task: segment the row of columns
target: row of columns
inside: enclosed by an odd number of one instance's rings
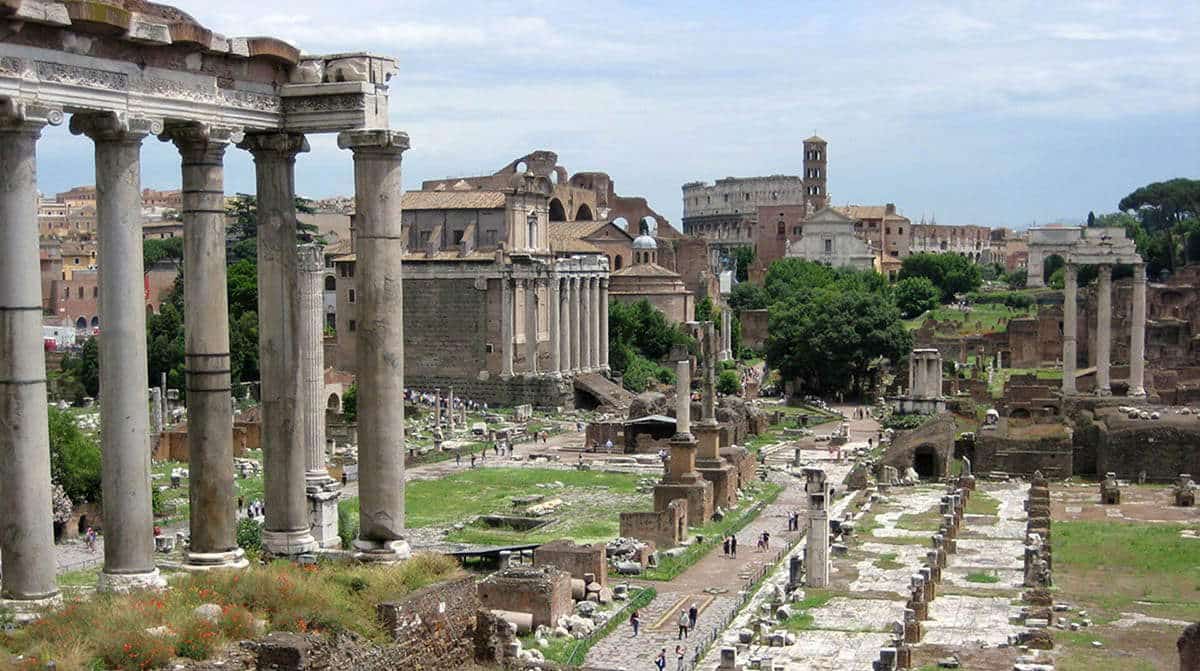
[[[161,122],[103,113],[73,115],[70,129],[95,141],[101,308],[106,323],[100,342],[102,481],[106,542],[100,589],[161,586],[153,555],[146,344],[140,221],[140,147],[151,132],[175,144],[181,156],[184,259],[185,361],[188,414],[190,545],[183,567],[196,570],[246,566],[245,554],[237,547],[226,269],[223,158],[228,145],[242,137],[235,128],[188,123],[163,129]],[[61,112],[0,104],[0,425],[0,510],[0,594],[16,610],[41,607],[59,598],[55,580],[45,366],[42,349],[40,284],[38,271],[36,144],[46,123],[62,123]],[[316,549],[307,511],[305,479],[323,466],[323,440],[313,421],[322,414],[320,394],[313,394],[313,332],[299,294],[294,181],[295,156],[308,148],[301,134],[269,133],[248,136],[239,145],[253,153],[257,169],[260,345],[263,405],[264,486],[267,500],[264,545],[275,554],[292,555]],[[406,133],[368,129],[340,133],[338,144],[354,153],[361,336],[369,346],[359,347],[359,439],[361,528],[355,546],[364,560],[395,561],[409,554],[404,538],[404,434],[401,258],[401,155],[409,147]]]
[[[1096,365],[1096,394],[1102,396],[1111,395],[1111,383],[1112,265],[1100,264],[1098,268],[1097,296]],[[1130,340],[1129,384],[1128,397],[1142,397],[1146,395],[1144,381],[1146,302],[1146,278],[1144,264],[1134,264]],[[1063,315],[1063,375],[1062,390],[1064,394],[1076,394],[1077,330],[1078,310],[1077,305],[1078,283],[1078,264],[1068,263],[1065,268]]]
[[[507,377],[514,376],[515,319],[523,319],[525,338],[525,374],[533,375],[541,373],[556,375],[607,370],[609,365],[608,322],[608,278],[595,275],[569,275],[544,278],[501,278],[501,375]],[[548,301],[549,367],[543,370],[539,362],[537,297],[541,292],[543,288]],[[524,315],[516,315],[514,295],[520,292],[524,298]]]

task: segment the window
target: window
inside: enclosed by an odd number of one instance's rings
[[[332,256],[325,256],[325,268],[330,269],[334,267],[334,264]]]
[[[749,201],[751,198],[751,196],[749,192],[745,192],[744,195],[744,199],[745,201]]]
[[[832,254],[833,248],[832,250],[832,246],[833,240],[828,238],[824,240],[824,252],[827,254]]]
[[[356,293],[355,289],[349,289],[347,295],[349,303],[354,304],[356,301]]]
[[[348,325],[349,331],[351,332],[355,332],[356,330],[356,320],[349,320]]]
[[[899,235],[903,235],[904,233],[904,231],[903,227],[898,227],[898,233]]]
[[[325,277],[324,284],[324,290],[332,292],[332,291],[336,291],[336,279],[333,275],[329,275]]]
[[[354,277],[355,265],[354,263],[348,263],[347,266],[348,277],[352,278]]]
[[[77,298],[81,299],[83,298],[84,288],[81,286],[77,288]]]
[[[98,298],[98,286],[94,287],[93,288],[93,298]]]
[[[338,266],[338,275],[343,278],[347,278],[347,269],[345,264]]]
[[[75,265],[79,265],[80,263],[80,259],[77,257],[74,258],[74,263]]]
[[[71,291],[69,286],[64,286],[64,290],[63,297],[65,299],[69,299]]]
[[[777,223],[777,235],[785,235],[785,224],[782,220]]]
[[[885,233],[886,235],[890,235],[891,233],[891,228],[889,227],[885,227]]]

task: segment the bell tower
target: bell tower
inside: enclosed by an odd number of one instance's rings
[[[806,205],[810,206],[811,211],[819,210],[828,204],[827,178],[827,142],[819,136],[815,135],[803,141],[804,157],[803,166],[804,200]]]

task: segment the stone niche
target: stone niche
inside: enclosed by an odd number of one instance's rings
[[[956,434],[956,426],[953,416],[948,414],[941,414],[930,419],[916,429],[900,432],[893,440],[886,450],[882,458],[882,464],[895,468],[901,475],[911,466],[924,481],[944,479],[949,476]]]
[[[584,579],[587,574],[594,575],[594,581],[605,587],[607,582],[606,547],[601,543],[578,545],[571,540],[559,539],[542,545],[534,550],[534,566],[552,566],[567,572],[575,579]]]
[[[477,584],[477,592],[481,608],[531,614],[533,628],[543,625],[554,627],[560,616],[572,614],[574,607],[570,574],[553,566],[535,567],[514,567],[501,570]]]
[[[651,543],[660,548],[669,548],[678,546],[685,540],[688,528],[687,505],[686,501],[680,499],[672,501],[661,511],[631,512],[620,512],[620,537],[632,538]]]

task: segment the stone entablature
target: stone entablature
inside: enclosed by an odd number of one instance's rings
[[[226,125],[245,131],[333,132],[362,127],[387,127],[387,81],[397,68],[393,59],[360,53],[307,56],[282,40],[266,37],[228,38],[202,27],[188,15],[172,8],[138,2],[138,6],[158,13],[133,11],[95,1],[7,0],[0,4],[0,21],[5,22],[5,41],[0,44],[0,98],[28,111],[39,110],[53,124],[66,111],[112,112],[118,116],[152,119],[151,132],[160,133],[162,124],[195,122]]]

